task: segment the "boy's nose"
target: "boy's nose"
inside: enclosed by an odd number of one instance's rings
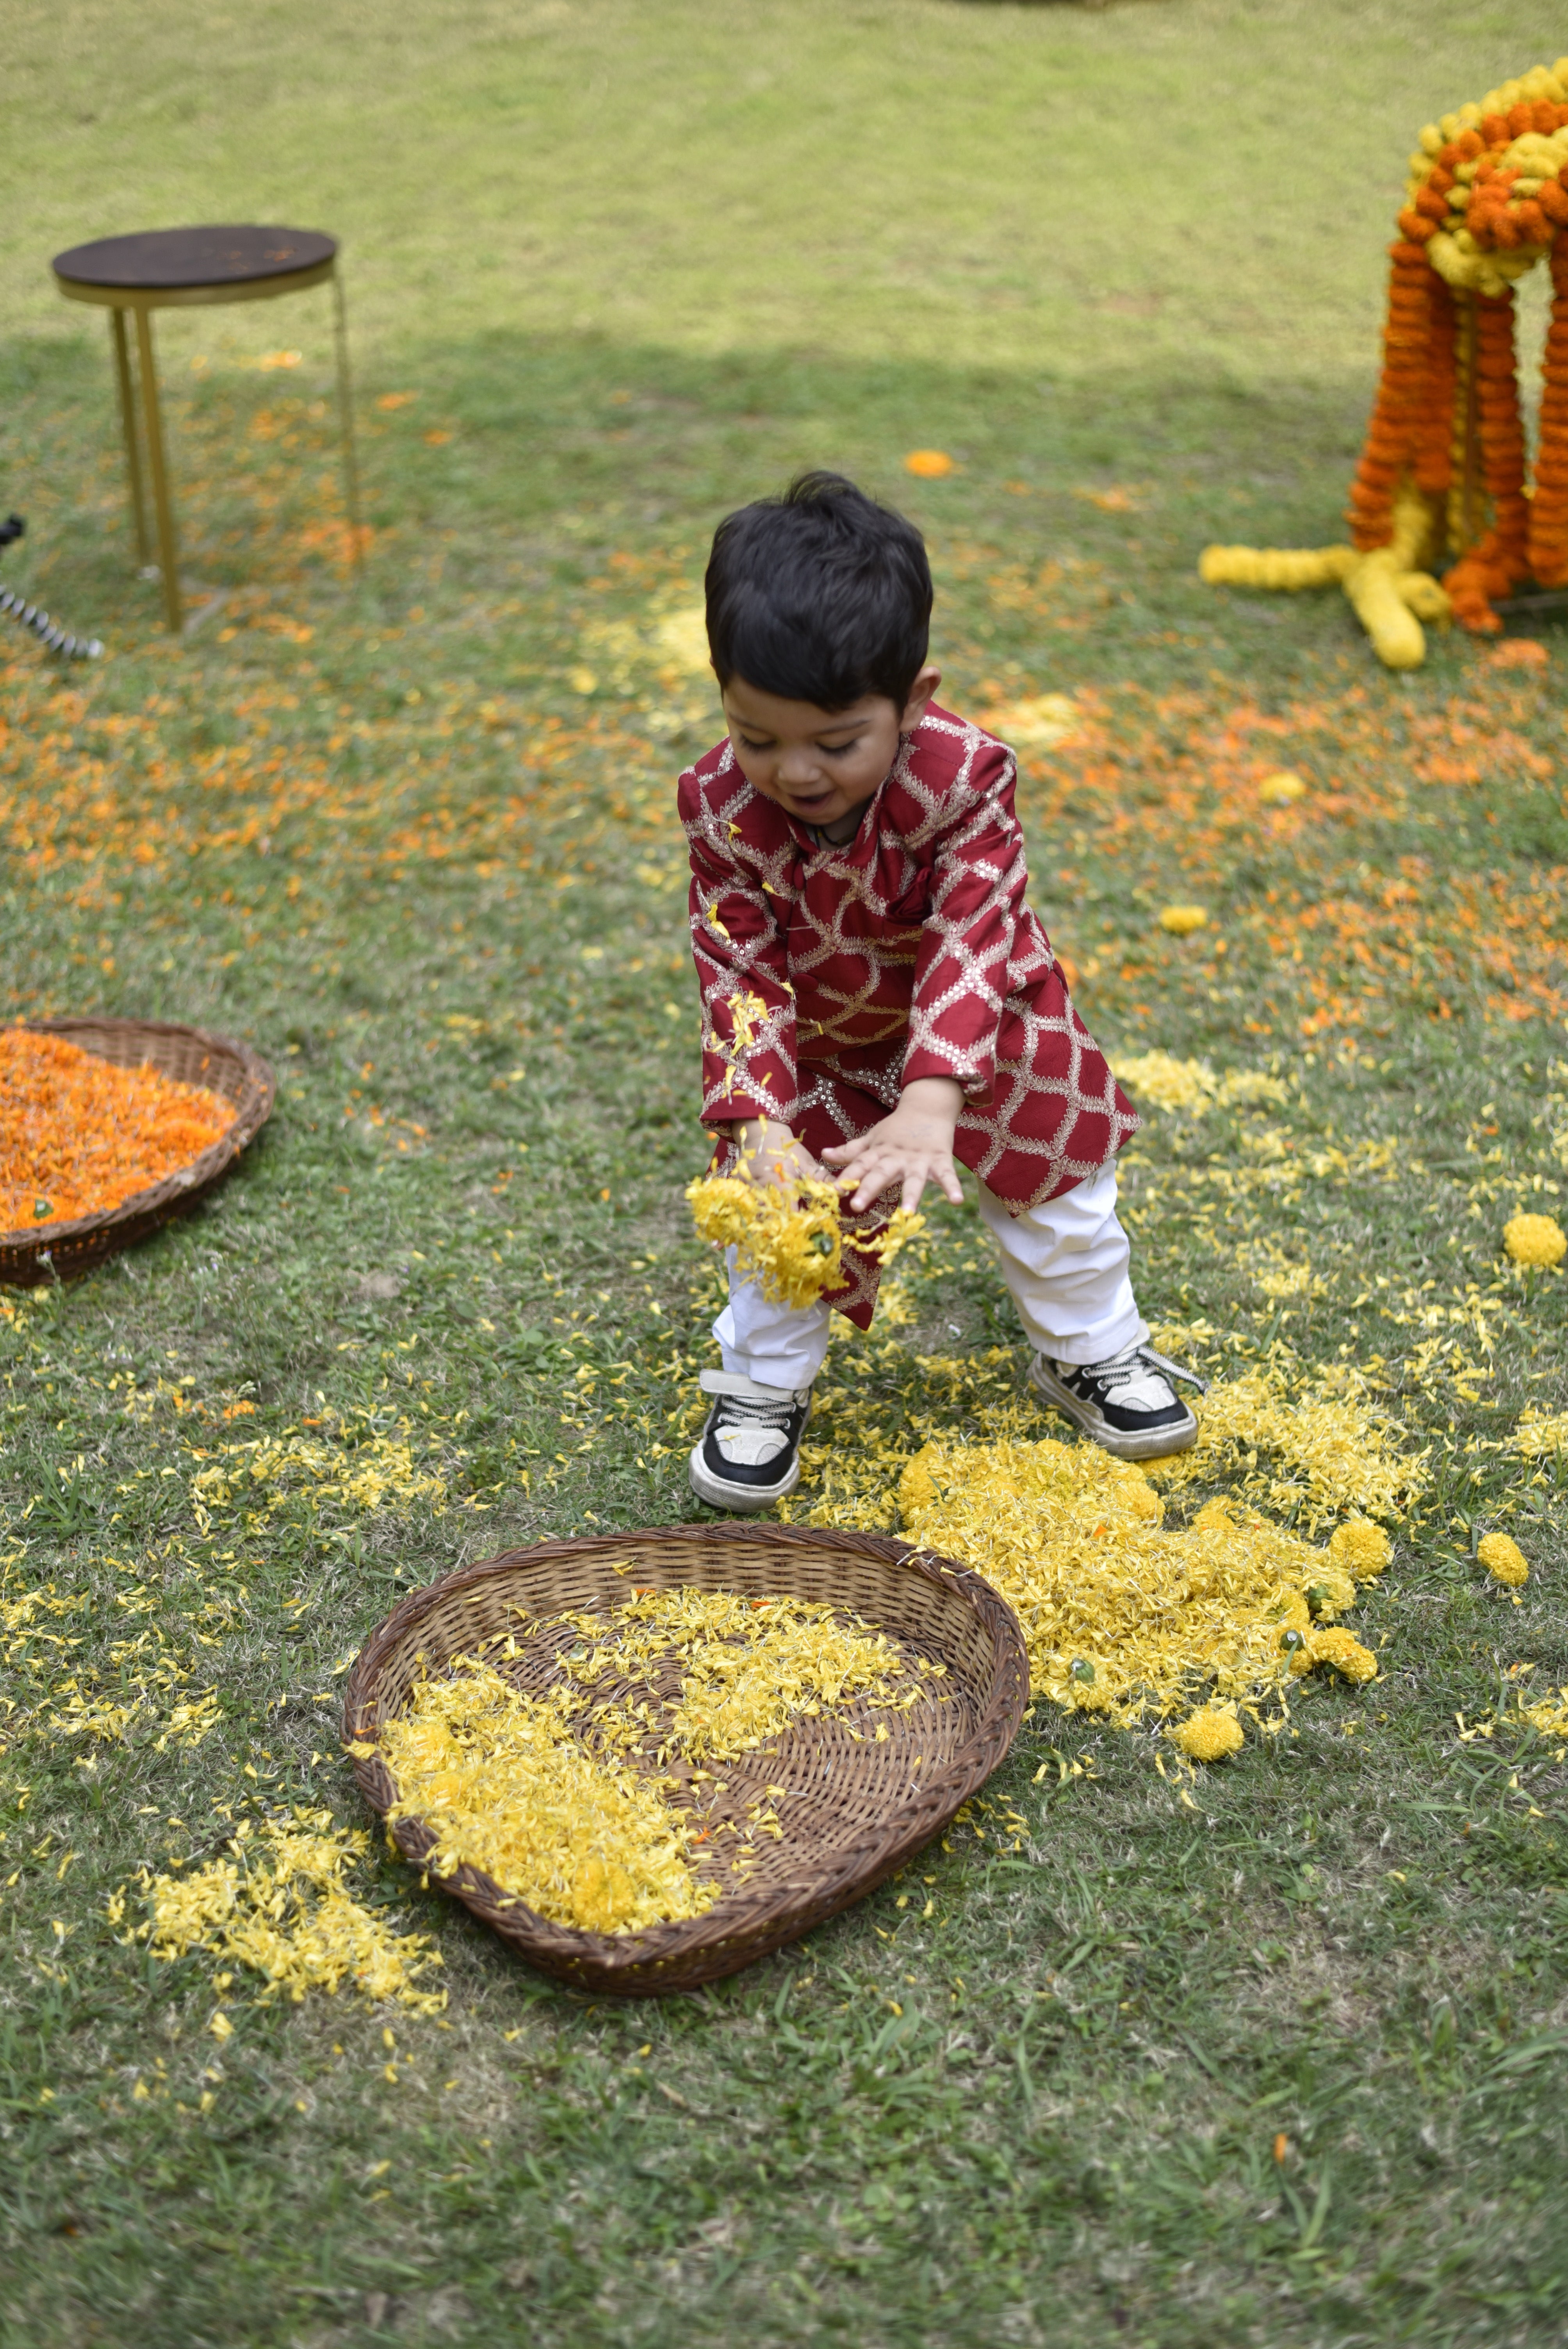
[[[779,780],[786,788],[794,788],[814,781],[817,771],[817,762],[812,751],[807,750],[786,750],[780,758],[778,769]]]

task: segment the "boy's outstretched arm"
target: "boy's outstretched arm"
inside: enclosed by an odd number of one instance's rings
[[[895,1182],[901,1185],[901,1205],[907,1209],[917,1206],[927,1182],[934,1183],[953,1204],[960,1204],[962,1194],[953,1155],[954,1133],[964,1102],[964,1088],[954,1078],[923,1077],[905,1084],[897,1108],[852,1143],[828,1147],[822,1154],[842,1189],[854,1188],[849,1204],[852,1212],[861,1213]]]

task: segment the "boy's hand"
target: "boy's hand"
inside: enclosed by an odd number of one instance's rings
[[[794,1136],[789,1125],[778,1121],[749,1120],[737,1123],[732,1134],[739,1154],[732,1174],[761,1183],[776,1182],[792,1189],[809,1181],[821,1183],[834,1180]]]
[[[956,1080],[926,1077],[904,1087],[898,1108],[854,1142],[828,1148],[822,1153],[825,1162],[835,1169],[840,1190],[854,1189],[849,1204],[852,1212],[861,1212],[894,1182],[902,1183],[902,1206],[912,1209],[917,1206],[927,1182],[934,1182],[951,1202],[960,1204],[962,1193],[951,1152],[955,1126],[963,1103],[963,1091]]]

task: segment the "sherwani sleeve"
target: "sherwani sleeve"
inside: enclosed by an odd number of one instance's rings
[[[735,851],[731,819],[707,802],[695,776],[682,777],[678,805],[688,840],[691,870],[689,921],[703,1011],[702,1120],[710,1124],[757,1117],[790,1123],[798,1114],[796,1012],[784,931],[758,876]]]
[[[985,741],[977,752],[968,788],[936,843],[931,902],[917,957],[903,1083],[934,1075],[958,1080],[969,1105],[985,1106],[994,1086],[998,1034],[1020,923],[1026,918],[1026,861],[1024,838],[1014,807],[1015,767],[1012,755],[1001,746]]]

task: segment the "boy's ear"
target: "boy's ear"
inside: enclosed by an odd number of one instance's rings
[[[900,719],[900,731],[906,734],[913,731],[920,724],[941,683],[941,671],[928,663],[918,673],[912,686],[909,698]]]

